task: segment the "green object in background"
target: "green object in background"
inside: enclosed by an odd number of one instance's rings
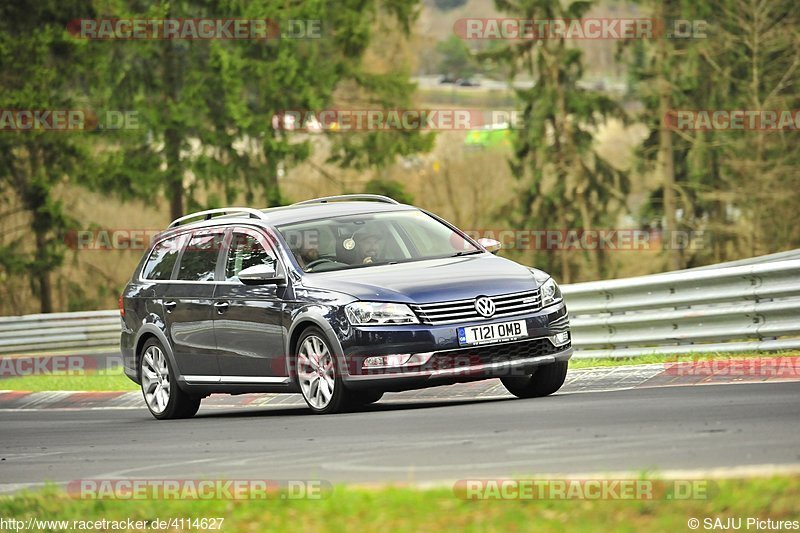
[[[464,142],[465,146],[487,147],[494,147],[510,141],[510,129],[503,127],[505,128],[498,128],[475,130],[469,131]]]

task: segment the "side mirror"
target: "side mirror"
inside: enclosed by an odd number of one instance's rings
[[[477,242],[486,249],[489,253],[496,254],[500,250],[502,246],[500,242],[496,240],[487,238],[480,238]]]
[[[282,281],[283,277],[277,273],[275,266],[277,265],[274,263],[272,264],[262,264],[251,266],[240,271],[237,277],[243,283],[247,285],[256,285],[274,283],[278,283]]]

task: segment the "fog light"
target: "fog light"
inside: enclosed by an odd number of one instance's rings
[[[376,356],[367,357],[363,363],[363,368],[392,367],[396,367],[401,366],[407,362],[411,356],[410,354],[392,354],[394,355]]]
[[[549,337],[549,339],[554,346],[560,346],[564,345],[568,343],[570,339],[570,335],[568,331],[565,331]]]
[[[432,356],[433,352],[409,354],[397,354],[381,356],[371,356],[364,359],[362,368],[366,369],[400,367],[403,366],[409,367],[414,366],[419,366],[427,363]]]

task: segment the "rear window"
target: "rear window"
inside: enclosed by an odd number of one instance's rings
[[[217,233],[205,233],[192,236],[181,258],[177,278],[178,280],[191,281],[214,281],[216,267],[218,255],[222,242],[224,234],[221,232]]]
[[[152,280],[169,280],[178,257],[181,248],[182,236],[175,237],[163,240],[156,244],[149,257],[142,271],[142,278]]]

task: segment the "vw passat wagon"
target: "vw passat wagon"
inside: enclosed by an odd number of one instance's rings
[[[562,386],[572,352],[567,310],[556,282],[544,272],[493,255],[501,246],[496,240],[475,240],[436,215],[379,195],[348,195],[311,200],[285,207],[265,209],[230,208],[205,211],[179,218],[154,239],[119,299],[122,318],[121,346],[126,374],[141,386],[147,407],[157,419],[189,417],[197,412],[202,398],[214,393],[299,392],[315,413],[333,413],[378,401],[384,393],[499,377],[510,392],[522,398],[550,395]]]

